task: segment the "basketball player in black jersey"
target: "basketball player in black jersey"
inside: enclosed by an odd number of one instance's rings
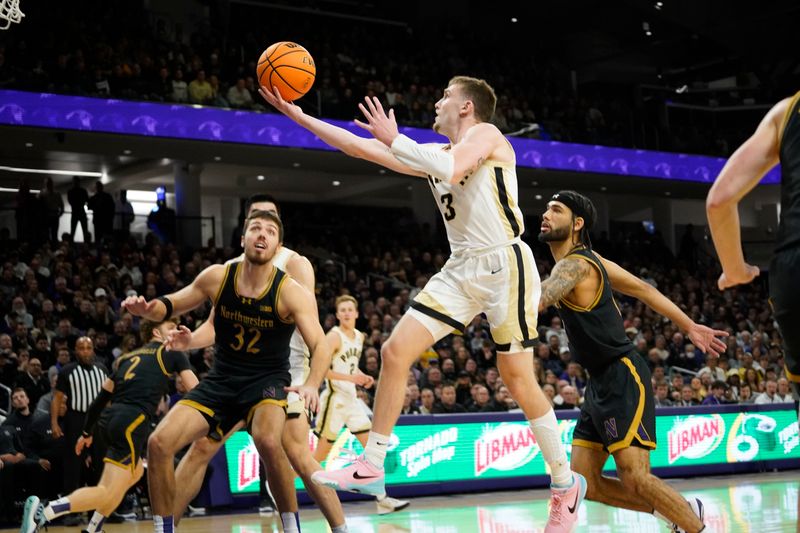
[[[273,462],[270,458],[282,453],[281,436],[285,419],[286,398],[289,391],[295,391],[313,413],[317,410],[319,386],[329,366],[331,355],[310,294],[271,262],[283,238],[283,227],[279,216],[271,211],[258,210],[251,213],[245,223],[242,243],[245,253],[244,260],[225,265],[212,265],[200,273],[191,284],[177,292],[149,302],[140,297],[129,297],[122,305],[136,315],[163,318],[188,312],[210,299],[215,309],[216,352],[214,362],[208,376],[169,412],[150,438],[148,445],[148,477],[156,533],[173,532],[172,510],[175,491],[174,456],[178,450],[205,435],[219,439],[241,420],[245,420],[256,446],[268,469]],[[296,325],[312,353],[310,375],[302,386],[290,387],[289,364],[289,342]]]
[[[641,300],[657,312],[671,319],[702,351],[717,354],[725,350],[725,343],[716,337],[728,334],[695,323],[673,303],[651,286],[593,251],[588,235],[596,217],[596,211],[590,199],[573,191],[561,191],[553,196],[543,216],[539,240],[548,244],[556,262],[549,278],[543,282],[540,310],[556,304],[567,334],[572,354],[589,372],[584,403],[573,436],[572,469],[586,477],[588,486],[586,498],[610,505],[653,514],[671,524],[675,531],[699,532],[704,529],[702,504],[698,499],[688,503],[675,490],[650,473],[649,452],[655,448],[655,413],[649,368],[625,334],[623,322],[611,289]],[[619,479],[604,477],[601,471],[610,454],[614,455]]]
[[[800,91],[794,97],[782,100],[768,112],[754,133],[729,159],[711,189],[707,199],[707,214],[713,239],[723,270],[718,282],[720,290],[751,282],[759,273],[758,267],[747,264],[744,259],[740,235],[738,204],[778,162],[781,166],[781,211],[774,256],[769,267],[769,289],[771,305],[784,343],[785,375],[792,384],[796,395],[800,394],[800,306],[800,203]]]
[[[98,486],[82,488],[45,506],[34,496],[30,496],[26,503],[21,533],[32,533],[53,519],[65,514],[96,510],[85,532],[94,533],[101,531],[104,519],[118,507],[128,489],[140,479],[143,473],[142,454],[145,448],[151,422],[155,419],[158,404],[168,391],[173,373],[178,373],[187,389],[194,388],[199,383],[184,353],[165,350],[163,343],[170,331],[177,327],[174,321],[155,322],[143,321],[140,327],[141,338],[146,343],[143,347],[122,355],[115,361],[113,374],[105,380],[100,393],[89,408],[83,432],[75,447],[75,451],[79,456],[84,447],[92,445],[94,433],[98,433],[99,440],[107,446],[104,460],[106,464]],[[110,399],[113,405],[105,409]]]

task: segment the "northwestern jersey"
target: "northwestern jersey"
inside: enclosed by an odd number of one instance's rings
[[[428,180],[444,221],[452,253],[478,248],[492,248],[512,241],[524,232],[524,224],[522,214],[518,204],[518,187],[515,164],[495,161],[487,159],[474,173],[454,185],[429,176]]]
[[[273,268],[263,293],[257,297],[247,297],[239,295],[237,288],[237,281],[242,268],[243,262],[234,262],[226,266],[226,271],[215,305],[214,327],[216,334],[216,350],[214,363],[211,372],[217,374],[255,377],[269,374],[289,372],[289,342],[295,327],[294,323],[281,318],[277,311],[277,306],[283,284],[289,278],[285,272],[277,268]]]
[[[565,258],[577,258],[588,261],[597,269],[601,276],[601,283],[593,302],[587,307],[583,308],[562,298],[556,306],[568,336],[571,353],[580,364],[590,372],[598,372],[614,361],[633,352],[635,348],[625,333],[624,323],[614,298],[607,274],[601,262],[592,251],[584,247],[579,247],[571,251]]]
[[[357,371],[363,348],[365,338],[363,333],[354,329],[354,339],[349,337],[337,326],[331,329],[340,335],[341,342],[339,348],[332,356],[330,369],[334,372],[349,375],[354,375]],[[329,386],[332,392],[343,393],[354,398],[356,397],[356,388],[355,383],[349,381],[337,380],[329,380]]]
[[[800,246],[800,92],[798,92],[792,100],[786,114],[780,145],[781,185],[781,205],[780,218],[775,251],[778,252]]]
[[[290,342],[290,369],[292,385],[299,385],[304,383],[310,372],[310,352],[299,330],[295,329]],[[287,265],[289,261],[297,252],[281,245],[275,255],[272,261],[273,265],[287,273]],[[235,262],[244,260],[244,253],[237,258],[229,260],[226,264],[231,264]]]
[[[137,406],[151,417],[155,417],[155,412],[162,397],[169,392],[169,381],[173,373],[190,369],[189,361],[183,352],[166,351],[162,342],[152,341],[138,349],[120,356],[115,363],[116,368],[110,377],[114,381],[113,404],[125,404]]]

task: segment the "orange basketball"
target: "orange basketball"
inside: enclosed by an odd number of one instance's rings
[[[315,79],[316,70],[313,58],[305,48],[295,43],[283,41],[271,45],[262,53],[257,65],[257,77],[260,85],[264,86],[271,90],[273,86],[277,87],[282,97],[289,102],[301,97],[309,91]]]

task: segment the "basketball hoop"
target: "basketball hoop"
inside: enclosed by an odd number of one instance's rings
[[[5,30],[9,28],[12,23],[19,23],[24,16],[24,15],[19,8],[19,0],[0,0],[0,30]]]

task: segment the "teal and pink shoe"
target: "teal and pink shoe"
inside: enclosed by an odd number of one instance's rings
[[[312,474],[312,481],[319,485],[335,489],[335,490],[374,495],[381,495],[385,493],[385,474],[383,468],[377,468],[367,461],[364,455],[360,455],[349,465],[339,470],[319,471]]]
[[[574,529],[577,523],[578,517],[578,510],[585,497],[587,489],[587,483],[585,478],[581,474],[573,473],[573,484],[568,488],[561,488],[551,487],[551,502],[549,519],[545,528],[545,533],[571,533]]]

